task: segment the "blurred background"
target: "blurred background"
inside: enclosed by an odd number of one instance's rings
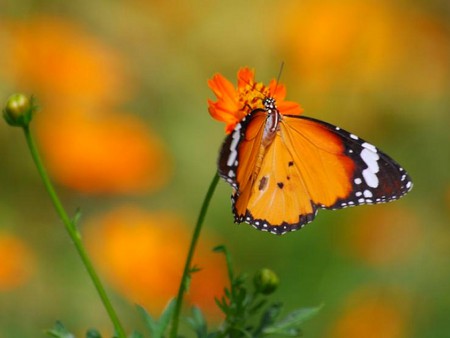
[[[292,1],[104,1],[0,0],[0,101],[3,105],[12,92],[35,94],[41,108],[31,125],[43,157],[67,210],[73,215],[78,207],[83,211],[80,226],[87,246],[127,329],[145,330],[133,304],[139,303],[157,315],[177,289],[191,233],[201,204],[214,173],[224,126],[211,118],[207,111],[207,98],[215,99],[206,82],[218,71],[234,82],[239,67],[250,66],[256,70],[256,79],[265,83],[277,76],[282,60],[285,66],[281,81],[288,87],[287,99],[301,103],[307,115],[334,123],[374,143],[401,163],[413,178],[415,187],[408,196],[392,204],[320,212],[314,223],[297,232],[278,237],[254,230],[249,224],[234,225],[230,202],[231,187],[221,181],[210,206],[195,262],[203,270],[194,275],[187,303],[200,305],[213,324],[222,318],[213,301],[227,284],[223,257],[210,251],[218,243],[228,246],[238,271],[252,274],[264,266],[273,269],[282,280],[275,297],[284,302],[286,311],[303,306],[325,305],[319,315],[304,325],[304,337],[359,338],[448,337],[450,305],[450,149],[450,7],[447,1],[360,1],[356,0]],[[89,327],[97,327],[107,336],[112,334],[111,325],[37,174],[21,131],[0,122],[0,337],[42,337],[58,318],[80,338]],[[182,333],[192,336],[184,324]]]

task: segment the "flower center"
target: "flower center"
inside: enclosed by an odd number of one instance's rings
[[[270,89],[260,82],[259,83],[253,82],[255,83],[250,83],[238,89],[238,99],[239,103],[242,107],[242,110],[246,110],[248,114],[249,113],[254,110],[259,108],[260,109],[264,109],[263,100],[270,96],[269,90]]]

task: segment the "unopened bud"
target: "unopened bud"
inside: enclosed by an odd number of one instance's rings
[[[278,287],[279,281],[278,277],[272,270],[265,268],[257,272],[254,278],[254,284],[256,289],[263,294],[267,295],[273,293],[276,289]]]
[[[23,94],[12,94],[9,98],[3,111],[3,116],[7,123],[12,126],[17,126],[22,127],[27,126],[30,122],[36,109],[36,107],[33,102],[33,98],[27,96]]]

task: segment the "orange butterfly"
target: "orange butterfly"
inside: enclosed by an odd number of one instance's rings
[[[217,102],[209,101],[209,111],[213,117],[227,123],[226,131],[229,133],[222,146],[218,163],[219,175],[234,187],[232,198],[234,216],[237,223],[246,222],[258,229],[280,235],[300,228],[314,219],[318,209],[336,209],[365,204],[374,204],[396,200],[412,189],[412,182],[406,171],[387,155],[368,142],[342,129],[322,121],[299,115],[303,112],[298,104],[284,101],[285,87],[272,81],[268,87],[254,81],[254,73],[246,67],[238,72],[238,85],[236,89],[222,75],[217,75],[208,83],[218,98]],[[278,108],[275,97],[279,100]]]

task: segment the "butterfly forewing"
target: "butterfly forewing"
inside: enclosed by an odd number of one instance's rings
[[[363,204],[373,204],[387,202],[395,200],[403,196],[412,189],[412,182],[408,174],[399,164],[386,154],[373,145],[361,138],[340,128],[325,122],[307,117],[302,117],[292,116],[291,119],[308,121],[318,127],[328,131],[338,137],[343,147],[343,155],[353,163],[354,168],[348,182],[352,186],[347,196],[339,196],[334,203],[319,203],[320,207],[328,209],[334,209]]]
[[[237,124],[233,131],[227,136],[222,146],[218,162],[219,175],[229,183],[237,190],[242,189],[248,184],[252,184],[252,178],[256,169],[256,164],[260,147],[264,125],[265,117],[265,111],[261,110],[255,110],[245,118]]]

